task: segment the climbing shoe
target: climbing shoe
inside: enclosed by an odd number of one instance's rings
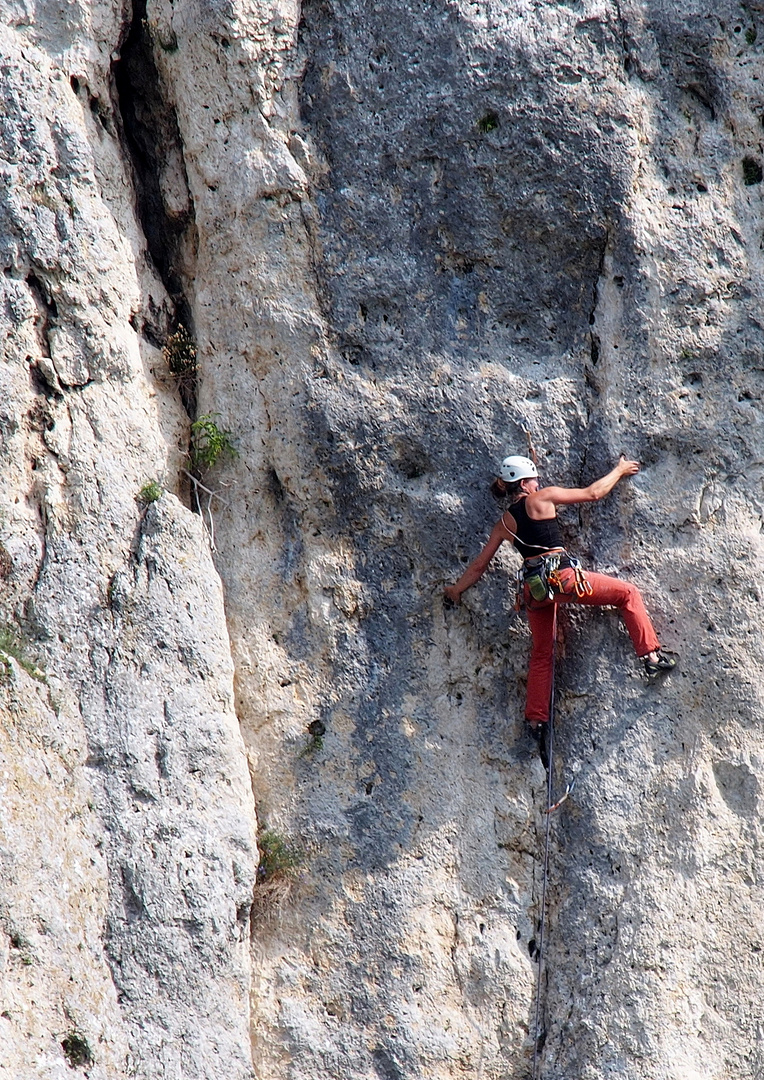
[[[657,661],[651,661],[648,656],[643,659],[644,668],[648,678],[651,678],[675,668],[677,664],[677,658],[669,655],[660,650],[657,653]]]
[[[528,731],[531,739],[538,744],[539,755],[546,770],[549,763],[548,758],[549,722],[538,722],[535,726],[529,722],[528,725]]]

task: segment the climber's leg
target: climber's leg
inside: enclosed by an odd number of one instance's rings
[[[548,721],[552,688],[555,644],[554,637],[554,604],[550,602],[536,604],[526,596],[526,611],[532,635],[532,646],[528,674],[525,716],[532,726]]]
[[[638,657],[643,657],[658,650],[660,646],[655,630],[645,608],[641,595],[637,587],[628,582],[591,571],[586,571],[586,578],[591,587],[591,595],[576,596],[573,583],[575,576],[573,570],[564,570],[559,573],[566,592],[560,599],[566,602],[600,606],[614,606],[620,610]]]

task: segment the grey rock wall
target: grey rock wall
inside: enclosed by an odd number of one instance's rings
[[[2,381],[0,432],[3,477],[1,509],[3,646],[45,673],[39,684],[11,659],[1,663],[3,783],[0,943],[4,1076],[64,1077],[77,1067],[93,1077],[144,1077],[251,1076],[248,1009],[249,981],[248,925],[257,855],[250,778],[233,706],[232,667],[219,581],[199,519],[173,495],[188,442],[188,422],[155,342],[137,332],[146,322],[167,326],[171,301],[149,262],[135,215],[132,175],[118,136],[120,122],[112,97],[111,59],[124,31],[124,13],[101,7],[70,12],[73,22],[46,8],[25,13],[7,9],[10,25],[3,30],[2,207]],[[171,489],[146,507],[136,497],[151,478]]]
[[[758,1077],[761,1072],[760,790],[761,786],[762,321],[763,10],[751,3],[428,4],[148,2],[148,6],[4,7],[2,158],[3,339],[1,612],[49,680],[37,683],[12,659],[3,668],[0,987],[7,1076],[172,1077],[527,1078],[533,1070],[535,991],[542,990],[537,1075],[550,1079]],[[614,612],[570,611],[562,618],[553,791],[576,779],[575,793],[552,818],[545,963],[537,964],[547,776],[521,722],[529,633],[512,606],[513,555],[506,550],[458,611],[443,611],[441,590],[478,551],[498,513],[486,486],[504,452],[523,450],[529,433],[547,478],[577,486],[605,472],[623,451],[642,460],[643,471],[602,503],[565,512],[565,537],[590,566],[638,581],[665,644],[683,653],[680,670],[655,687],[644,683]],[[239,451],[203,478],[215,496],[213,557],[187,482],[189,415],[214,414]],[[180,318],[195,334],[201,372],[180,394],[161,349]],[[297,851],[297,869],[269,880],[256,874],[255,823]],[[62,1042],[69,1032],[86,1039],[93,1064],[74,1066]],[[134,496],[154,477],[167,492],[147,509]]]

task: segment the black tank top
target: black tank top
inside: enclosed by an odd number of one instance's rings
[[[538,520],[534,520],[529,517],[525,505],[525,497],[511,505],[510,512],[516,522],[517,539],[512,540],[514,545],[521,555],[525,558],[539,555],[551,549],[564,547],[561,532],[557,518]]]

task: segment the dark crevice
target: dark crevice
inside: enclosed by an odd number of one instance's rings
[[[609,231],[606,231],[600,255],[597,275],[594,282],[593,289],[592,305],[589,316],[589,326],[594,328],[596,322],[596,312],[599,300],[599,284],[603,276],[605,259],[609,241]],[[599,362],[601,347],[601,339],[594,329],[590,333],[590,353],[592,362],[595,366]]]
[[[86,82],[73,75],[70,79],[70,85],[74,93],[78,98],[82,95],[86,100],[91,112],[105,130],[112,136],[116,135],[113,121],[106,103],[102,101],[99,95],[91,92]]]
[[[706,114],[708,119],[715,121],[716,117],[716,110],[712,101],[711,92],[705,87],[697,83],[686,85],[685,90],[688,95],[701,105]]]
[[[760,162],[749,156],[743,158],[742,166],[744,182],[745,186],[752,186],[761,183],[764,176],[764,172]]]
[[[50,369],[46,370],[46,366],[28,356],[30,381],[34,393],[43,396],[48,400],[63,401],[60,383],[53,376]]]
[[[136,0],[133,6],[133,19],[121,50],[120,59],[113,64],[113,71],[124,140],[133,166],[139,216],[151,257],[176,307],[179,320],[187,323],[190,317],[185,292],[182,270],[189,230],[196,232],[190,196],[185,211],[168,211],[160,185],[162,168],[174,157],[182,167],[182,146],[174,109],[164,100],[160,76],[154,60],[146,13],[146,0]]]
[[[38,312],[35,324],[40,341],[42,356],[50,358],[49,332],[53,321],[58,315],[57,306],[49,290],[34,273],[30,272],[25,280],[32,293]]]
[[[132,314],[129,321],[131,326],[136,333],[140,334],[153,346],[158,349],[163,348],[166,342],[166,338],[161,333],[156,326],[147,320],[142,318],[137,314]]]
[[[124,914],[128,923],[132,923],[144,916],[145,912],[144,904],[136,885],[134,870],[124,865],[121,869],[122,873],[122,887]]]
[[[627,75],[631,75],[635,67],[630,46],[628,25],[621,8],[620,3],[616,2],[616,13],[620,34],[620,44],[623,56],[624,71]]]
[[[137,318],[133,326],[155,345],[165,345],[168,335],[182,325],[193,335],[193,318],[188,296],[188,286],[195,272],[197,233],[193,205],[186,175],[181,138],[174,107],[166,98],[159,70],[154,58],[152,34],[146,11],[146,0],[134,0],[132,20],[117,59],[112,68],[122,143],[132,164],[137,204],[137,214],[145,236],[150,257],[173,304],[171,326],[162,328],[161,321]],[[190,395],[184,394],[184,404],[191,417],[195,414],[196,386]],[[172,203],[165,196],[162,177],[173,177],[174,187]]]

